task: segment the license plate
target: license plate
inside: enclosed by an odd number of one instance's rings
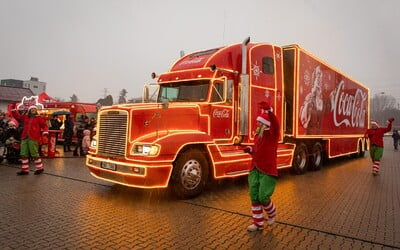
[[[101,168],[102,168],[115,171],[116,169],[116,165],[113,163],[105,162],[101,162]]]

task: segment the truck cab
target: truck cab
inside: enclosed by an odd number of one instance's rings
[[[244,147],[253,144],[256,128],[256,118],[261,112],[258,104],[262,101],[270,102],[278,118],[282,121],[283,87],[281,54],[282,48],[266,44],[254,44],[244,41],[243,43],[191,53],[177,60],[169,70],[157,77],[157,98],[145,98],[143,103],[111,106],[99,110],[97,136],[87,160],[87,165],[95,177],[129,186],[145,188],[164,187],[171,186],[179,197],[188,198],[199,195],[209,179],[229,178],[248,174],[252,156],[243,152]],[[280,167],[287,167],[291,165],[292,157],[288,152],[293,151],[294,145],[281,144],[280,157]]]

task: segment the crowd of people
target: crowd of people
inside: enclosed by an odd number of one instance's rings
[[[61,144],[58,140],[60,138],[64,139],[63,146],[64,152],[73,152],[73,156],[83,156],[87,154],[90,146],[91,140],[96,132],[96,120],[94,117],[90,119],[84,114],[79,116],[74,124],[72,116],[68,114],[63,117],[59,115],[53,115],[49,121],[43,116],[38,114],[37,107],[31,107],[27,110],[23,111],[13,111],[11,115],[0,110],[0,162],[7,158],[7,162],[16,164],[21,162],[26,167],[27,158],[36,159],[38,168],[40,171],[41,160],[38,159],[44,154],[42,146],[47,143],[47,136],[43,136],[43,132],[52,131],[56,131],[56,144]],[[23,127],[29,122],[29,130]],[[36,149],[34,144],[37,144],[37,154]],[[76,146],[73,150],[70,147]],[[23,175],[26,172],[24,167]],[[75,135],[77,140],[73,140]],[[34,123],[34,127],[30,126]],[[26,141],[28,137],[30,141]],[[37,131],[32,131],[36,129]]]

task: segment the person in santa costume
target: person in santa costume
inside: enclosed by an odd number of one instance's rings
[[[15,118],[23,123],[23,129],[21,137],[22,141],[21,142],[20,157],[21,155],[22,166],[21,171],[17,172],[17,175],[29,175],[29,157],[32,157],[34,160],[36,168],[34,174],[37,175],[41,174],[44,170],[42,161],[39,154],[39,143],[41,139],[42,133],[44,135],[48,134],[48,128],[45,120],[43,116],[38,115],[37,106],[33,105],[28,108],[28,114],[19,114],[15,109],[12,113]]]
[[[384,134],[390,131],[391,131],[394,118],[390,118],[387,122],[387,127],[379,127],[379,125],[376,121],[372,121],[371,124],[371,128],[367,130],[365,134],[365,138],[369,138],[370,150],[370,156],[373,163],[372,168],[372,172],[374,176],[375,176],[379,174],[380,166],[380,161],[383,155],[383,151],[384,147],[383,140]]]
[[[249,231],[263,230],[264,222],[264,216],[263,211],[264,209],[268,217],[267,221],[269,226],[275,222],[276,210],[275,206],[271,199],[273,193],[276,185],[278,175],[277,164],[277,150],[280,132],[279,129],[279,125],[276,116],[273,114],[272,109],[267,103],[261,103],[261,108],[262,112],[257,118],[257,124],[258,126],[254,140],[254,145],[246,147],[245,152],[252,154],[252,160],[250,172],[248,177],[249,189],[249,193],[251,200],[251,204],[253,223],[246,229]]]

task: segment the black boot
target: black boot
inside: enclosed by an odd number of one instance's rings
[[[34,172],[34,175],[39,175],[44,171],[43,167],[42,169],[39,169]]]
[[[20,176],[23,175],[27,175],[30,173],[27,171],[20,171],[16,173],[16,174]]]

